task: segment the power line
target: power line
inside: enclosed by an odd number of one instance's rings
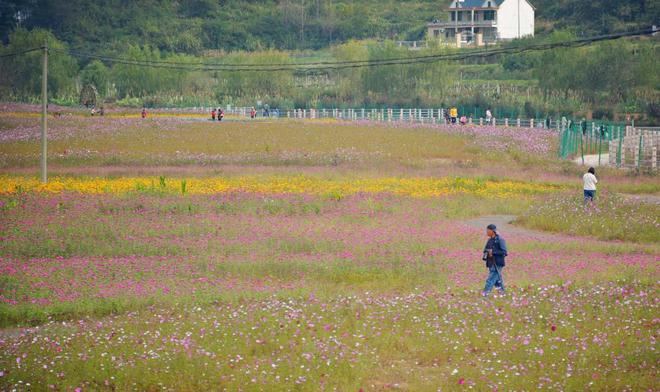
[[[36,51],[42,50],[45,48],[41,47],[37,47],[39,48],[32,48],[17,52],[10,53],[4,54],[0,54],[0,58],[5,58],[12,57],[28,53]]]
[[[422,56],[369,60],[329,61],[324,61],[305,63],[242,64],[211,62],[180,62],[161,60],[139,60],[127,58],[103,56],[72,50],[65,51],[74,57],[96,59],[111,62],[134,65],[184,67],[198,69],[247,71],[252,70],[289,70],[322,69],[328,67],[333,70],[338,66],[358,65],[362,66],[402,64],[426,60],[452,60],[454,55],[459,59],[463,59],[466,54],[473,56],[490,56],[511,51],[515,51],[514,47],[492,50],[484,49],[452,54],[442,54]],[[591,37],[556,43],[545,43],[532,45],[523,48],[527,50],[545,50],[563,46],[582,46],[596,42],[634,36],[650,35],[658,31],[650,27],[649,29]]]
[[[72,50],[62,49],[50,49],[51,52],[67,54],[73,57],[81,58],[94,59],[110,63],[185,71],[227,71],[231,72],[294,71],[302,72],[332,70],[393,65],[425,64],[442,61],[459,61],[474,58],[485,58],[500,55],[508,55],[534,51],[543,51],[558,48],[573,48],[585,46],[598,42],[615,40],[627,37],[651,35],[658,32],[656,28],[590,37],[560,42],[541,43],[523,46],[514,46],[495,49],[480,49],[455,53],[381,59],[338,61],[325,61],[304,63],[243,64],[200,62],[181,62],[161,60],[139,60],[120,57],[104,56]],[[44,49],[42,48],[33,48],[20,52],[5,54],[0,57],[9,57]]]

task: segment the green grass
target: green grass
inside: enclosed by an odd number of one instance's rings
[[[517,219],[518,223],[527,227],[545,231],[566,233],[581,236],[588,236],[606,240],[616,240],[649,243],[660,243],[660,204],[628,201],[615,194],[606,191],[598,193],[594,203],[585,203],[582,198],[573,194],[563,194],[541,202],[531,208],[524,214]]]

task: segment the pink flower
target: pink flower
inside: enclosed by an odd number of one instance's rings
[[[552,332],[553,331],[556,331],[556,325],[553,324],[551,327]]]
[[[458,381],[459,386],[460,385],[463,385],[465,383],[465,379],[464,378],[460,378]]]

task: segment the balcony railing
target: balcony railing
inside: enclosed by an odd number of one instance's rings
[[[497,27],[497,23],[496,19],[491,21],[452,21],[429,23],[428,25],[429,27],[448,28],[454,28],[459,27],[457,28],[474,27]]]

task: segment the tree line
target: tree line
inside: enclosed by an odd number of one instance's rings
[[[18,28],[42,28],[50,31],[74,48],[92,51],[108,50],[113,51],[122,50],[128,44],[153,47],[161,51],[199,55],[208,50],[234,51],[239,50],[251,51],[272,49],[285,50],[316,50],[352,40],[418,40],[424,38],[426,23],[435,19],[445,19],[448,0],[260,0],[182,0],[176,1],[154,0],[129,1],[123,0],[99,0],[92,2],[81,0],[3,0],[0,4],[0,39],[7,43],[11,32]],[[653,0],[530,0],[536,9],[538,33],[544,33],[556,29],[569,30],[576,34],[592,35],[649,26],[660,22],[660,2]]]
[[[0,47],[0,55],[40,46],[46,38],[53,49],[49,58],[49,93],[53,102],[75,105],[83,85],[94,85],[102,101],[129,106],[199,106],[221,104],[254,105],[257,100],[279,108],[366,107],[443,107],[456,104],[482,109],[489,107],[508,108],[511,113],[529,116],[550,113],[578,114],[597,111],[598,115],[611,118],[622,112],[644,113],[651,118],[657,118],[660,81],[657,38],[612,41],[581,48],[565,48],[465,60],[458,62],[439,62],[306,72],[289,70],[249,72],[225,71],[197,71],[157,68],[76,58],[66,53],[68,45],[46,30],[17,29],[9,35],[9,44]],[[151,46],[130,45],[112,55],[125,59],[141,61],[166,61],[194,64],[218,59],[227,64],[293,64],[312,60],[341,61],[372,60],[455,53],[457,49],[438,46],[414,52],[398,46],[392,41],[349,41],[322,52],[304,53],[273,50],[226,53],[219,57],[203,57],[165,52]],[[41,86],[41,51],[0,59],[0,100],[37,101]],[[570,31],[560,31],[545,37],[520,40],[504,44],[512,46],[543,42],[561,42],[576,38]]]

